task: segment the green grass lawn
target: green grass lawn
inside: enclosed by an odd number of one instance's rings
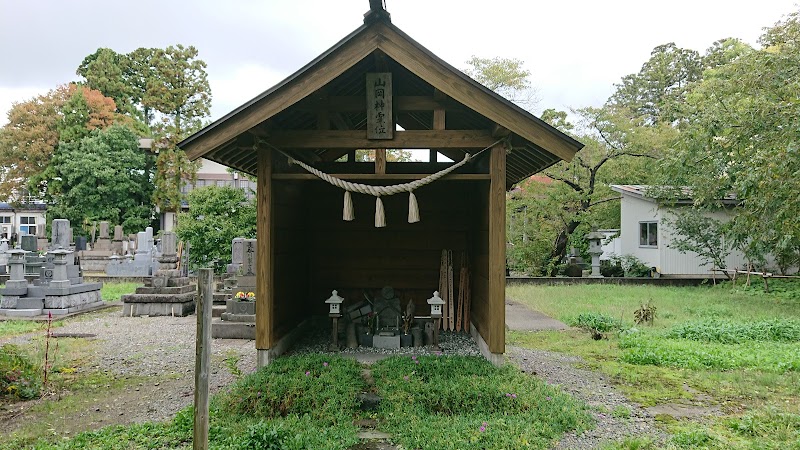
[[[588,367],[605,372],[629,398],[646,406],[675,403],[711,403],[721,408],[723,416],[678,421],[668,417],[658,417],[674,435],[669,444],[671,448],[800,448],[800,283],[772,281],[770,294],[764,293],[762,284],[734,287],[729,283],[713,286],[679,288],[644,286],[581,285],[567,286],[508,286],[507,293],[509,297],[572,325],[585,327],[561,332],[508,332],[508,344],[582,355]],[[652,325],[634,324],[634,311],[647,302],[656,307],[656,317]],[[605,339],[594,340],[585,328],[600,329]],[[633,443],[620,443],[617,448],[633,448]]]
[[[122,295],[133,293],[137,287],[142,286],[142,283],[130,282],[105,282],[101,290],[101,298],[105,301],[115,301],[120,299]]]

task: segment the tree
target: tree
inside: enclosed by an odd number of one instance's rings
[[[732,241],[728,237],[726,224],[716,219],[707,216],[695,210],[676,210],[671,211],[670,218],[666,221],[674,230],[674,236],[670,246],[684,253],[693,252],[703,261],[703,265],[710,265],[714,268],[727,269],[726,258],[732,250]],[[727,278],[731,278],[727,272],[723,272]]]
[[[630,120],[630,112],[623,108],[607,105],[601,108],[584,108],[573,112],[581,118],[576,136],[587,145],[569,162],[561,162],[544,172],[549,178],[561,182],[549,191],[557,200],[553,199],[550,203],[563,205],[558,215],[562,224],[554,239],[547,266],[553,268],[565,255],[573,235],[581,226],[586,233],[593,227],[600,226],[605,219],[617,217],[600,206],[619,199],[610,189],[609,184],[641,183],[649,177],[649,161],[653,160],[671,144],[675,131],[667,125],[645,126],[643,118],[636,122]],[[546,111],[544,117],[562,119],[564,115]]]
[[[122,225],[127,232],[144,229],[150,223],[152,212],[150,201],[152,186],[146,169],[146,155],[140,151],[136,134],[127,127],[116,125],[105,129],[97,129],[78,141],[62,142],[51,163],[54,183],[49,184],[49,195],[53,202],[48,211],[48,216],[68,219],[73,223],[88,223],[105,220]]]
[[[129,66],[129,60],[127,55],[116,53],[113,49],[100,48],[94,53],[85,57],[75,73],[82,76],[86,79],[86,85],[92,89],[102,92],[105,96],[113,98],[118,112],[130,115],[134,115],[135,109],[132,99],[132,88],[126,77]]]
[[[254,200],[247,200],[243,190],[230,187],[209,186],[193,190],[188,194],[190,209],[188,213],[180,213],[175,231],[180,239],[189,243],[190,264],[194,267],[213,267],[217,273],[222,273],[231,261],[231,244],[234,237],[254,238],[256,230],[256,208]]]
[[[697,51],[679,48],[673,42],[654,47],[649,60],[645,62],[638,73],[625,76],[609,100],[611,104],[628,108],[636,118],[644,118],[645,124],[672,123],[681,117],[680,108],[690,84],[701,78],[703,65],[702,60]]]
[[[185,180],[194,181],[198,165],[187,160],[184,152],[176,146],[180,141],[201,128],[203,124],[202,120],[209,115],[211,100],[210,89],[205,71],[206,63],[196,58],[199,52],[193,47],[169,46],[166,50],[155,50],[151,60],[156,76],[148,79],[142,103],[162,115],[162,121],[155,127],[156,137],[154,144],[157,153],[154,202],[163,211],[177,211],[180,205],[181,188]]]
[[[796,196],[800,189],[800,138],[800,103],[797,99],[800,88],[800,12],[796,12],[767,30],[761,38],[762,49],[743,53],[726,64],[707,72],[702,82],[695,85],[687,95],[687,116],[693,119],[684,123],[674,151],[665,158],[661,171],[662,183],[690,187],[697,210],[717,210],[723,207],[723,198],[735,198],[740,202],[730,223],[731,237],[750,259],[758,261],[770,253],[784,266],[800,259],[800,215]]]
[[[60,86],[46,94],[34,98],[28,101],[14,104],[8,114],[9,121],[0,131],[0,159],[4,161],[0,183],[0,197],[8,199],[28,189],[36,195],[41,194],[41,182],[47,179],[45,173],[63,133],[69,139],[84,137],[92,129],[108,126],[119,118],[114,112],[114,102],[95,90],[71,84]]]
[[[492,58],[481,58],[473,55],[466,63],[471,67],[466,69],[465,73],[480,83],[527,110],[532,109],[537,102],[536,93],[529,80],[530,72],[524,68],[524,62],[520,60],[496,57]]]

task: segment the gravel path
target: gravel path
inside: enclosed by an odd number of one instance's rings
[[[64,321],[64,325],[53,329],[55,334],[95,334],[87,339],[91,342],[89,356],[76,370],[87,372],[106,372],[118,377],[135,377],[140,381],[126,385],[123,392],[115,392],[105,397],[97,398],[96,403],[88,404],[85,409],[86,421],[95,424],[125,423],[167,420],[193,401],[195,354],[196,316],[182,317],[121,317],[119,308],[115,307]],[[225,361],[228,357],[238,358],[238,369],[247,374],[255,370],[255,354],[253,340],[213,339],[209,384],[212,394],[236,379],[228,370]],[[33,335],[24,335],[0,341],[0,345],[7,342],[22,343],[30,340]],[[14,428],[14,424],[0,422],[0,430]],[[18,420],[24,420],[25,415],[13,414]]]
[[[667,436],[654,426],[653,416],[636,404],[631,402],[609,384],[602,374],[575,367],[583,361],[580,357],[553,352],[538,350],[532,350],[508,346],[507,355],[511,361],[520,367],[523,372],[542,378],[549,384],[558,386],[566,392],[587,403],[596,421],[596,427],[580,435],[572,433],[565,435],[555,448],[560,449],[593,449],[605,442],[620,440],[628,436],[648,436],[663,444]],[[630,413],[630,418],[615,417],[612,413],[616,407],[623,412],[625,407]]]

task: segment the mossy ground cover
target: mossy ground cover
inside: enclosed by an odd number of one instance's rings
[[[687,288],[594,285],[578,286],[510,286],[507,290],[509,297],[575,326],[587,328],[599,323],[612,323],[601,340],[594,340],[586,329],[573,329],[562,332],[509,332],[509,344],[575,354],[583,357],[589,367],[606,373],[627,396],[645,406],[673,403],[709,401],[721,409],[723,415],[684,420],[658,417],[673,435],[668,445],[673,448],[800,448],[800,283],[772,280],[767,294],[760,282],[749,286],[725,284]],[[648,302],[657,307],[657,316],[652,326],[634,324],[634,311]],[[610,443],[608,448],[653,448],[653,441],[645,437]]]

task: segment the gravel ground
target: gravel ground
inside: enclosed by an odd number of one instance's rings
[[[92,419],[97,426],[110,424],[166,420],[193,401],[196,317],[120,317],[119,307],[68,320],[54,331],[60,334],[94,334],[91,355],[79,369],[85,371],[107,371],[119,377],[150,377],[154,381],[135,383],[126,387],[125,391],[87,406],[87,416],[101,414],[108,419]],[[507,356],[525,372],[543,379],[550,384],[556,385],[590,405],[598,427],[581,435],[567,434],[555,448],[562,449],[592,449],[604,442],[617,440],[629,436],[649,435],[662,443],[667,437],[653,425],[653,417],[612,388],[601,374],[576,367],[581,358],[557,353],[509,347]],[[213,339],[212,344],[212,368],[210,382],[212,392],[216,392],[236,379],[227,369],[225,358],[238,358],[238,369],[247,374],[255,370],[254,341]],[[466,334],[441,332],[441,351],[445,354],[479,355],[478,348]],[[327,352],[328,331],[321,329],[307,335],[290,353]],[[392,353],[434,353],[428,348],[414,348],[391,351],[361,347],[357,350],[344,350],[342,354],[373,361]],[[625,406],[631,413],[629,418],[614,418],[611,413],[619,405]],[[30,334],[0,341],[22,343],[30,339]],[[26,420],[26,413],[15,414],[14,422]],[[5,423],[0,429],[12,430],[15,423]]]
[[[609,384],[602,374],[576,367],[583,360],[578,357],[560,353],[537,350],[532,350],[508,346],[506,355],[526,373],[540,377],[549,384],[558,386],[566,392],[587,403],[596,421],[596,427],[580,435],[573,433],[566,434],[555,448],[560,449],[593,449],[605,442],[620,440],[628,436],[648,436],[663,444],[667,436],[660,430],[655,427],[653,416],[636,404],[631,402]],[[626,418],[612,416],[612,411],[620,406],[630,411],[630,417]]]

